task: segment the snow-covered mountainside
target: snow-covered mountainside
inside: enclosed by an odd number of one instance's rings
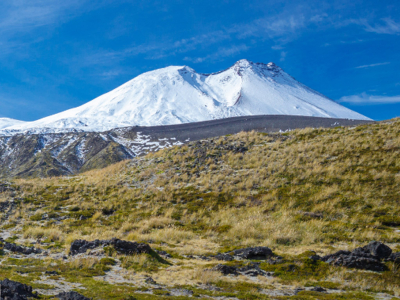
[[[0,130],[8,127],[17,125],[21,125],[25,123],[27,123],[26,122],[13,119],[9,118],[0,118]]]
[[[19,130],[34,132],[53,131],[57,132],[73,130],[94,131],[102,131],[120,127],[124,127],[137,125],[142,126],[167,125],[203,121],[237,116],[260,115],[296,115],[335,118],[368,120],[368,118],[342,106],[300,83],[273,63],[266,64],[250,62],[246,60],[241,60],[228,69],[214,74],[200,74],[185,66],[173,66],[145,73],[110,92],[99,97],[81,106],[32,122],[8,127],[7,131]]]

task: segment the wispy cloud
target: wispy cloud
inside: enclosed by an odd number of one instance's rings
[[[364,92],[358,95],[354,95],[341,97],[338,101],[338,102],[343,103],[347,103],[363,105],[372,104],[381,104],[400,103],[400,95],[389,96],[381,95],[370,95]]]
[[[250,37],[261,37],[270,39],[279,38],[284,38],[284,40],[296,34],[301,29],[305,27],[310,20],[306,18],[303,14],[294,15],[261,18],[253,21],[247,24],[238,24],[230,29],[230,32],[237,34],[238,38],[242,39]]]
[[[282,51],[280,55],[280,60],[281,62],[285,60],[287,53],[288,52]]]
[[[80,62],[79,67],[86,66],[104,64],[112,64],[130,57],[141,55],[145,55],[146,59],[154,60],[178,55],[201,49],[206,49],[213,45],[217,45],[223,42],[236,40],[236,44],[229,47],[221,47],[214,53],[201,57],[194,57],[187,55],[184,60],[198,63],[208,60],[216,61],[226,57],[231,57],[237,54],[242,53],[250,49],[251,45],[240,43],[241,40],[253,37],[257,37],[265,39],[269,39],[275,43],[272,49],[277,50],[284,50],[283,45],[293,39],[299,30],[305,27],[307,23],[314,22],[321,22],[326,15],[316,15],[311,18],[307,18],[300,14],[258,19],[244,24],[239,24],[226,28],[178,40],[164,40],[149,44],[145,44],[129,47],[119,51],[111,50],[97,50],[89,51],[78,58]],[[285,59],[286,51],[281,51],[281,60]],[[69,57],[68,64],[72,63]]]
[[[14,34],[18,32],[25,32],[38,27],[51,25],[62,22],[77,14],[77,9],[85,4],[88,0],[73,0],[63,1],[41,0],[26,0],[14,1],[6,0],[0,4],[0,15],[1,19],[0,24],[0,32],[4,34]]]
[[[88,0],[73,0],[63,1],[41,0],[3,0],[0,4],[0,45],[2,49],[1,54],[4,55],[17,52],[16,50],[26,47],[27,45],[36,43],[43,40],[50,31],[47,31],[46,34],[32,34],[32,31],[45,27],[54,26],[62,23],[83,12],[79,9],[87,4]]]
[[[381,63],[376,63],[374,64],[362,65],[354,68],[358,69],[362,69],[366,68],[375,67],[379,66],[386,65],[390,64],[390,62],[385,62]]]
[[[370,25],[370,24],[366,22],[363,24],[365,28],[366,31],[381,34],[400,34],[400,23],[395,22],[395,21],[390,18],[383,18],[381,24],[376,24]]]
[[[378,34],[390,34],[388,35],[400,34],[400,24],[389,17],[383,18],[378,21],[371,19],[362,18],[358,19],[348,19],[342,20],[336,23],[336,26],[341,27],[345,27],[354,24],[361,26],[365,31]]]

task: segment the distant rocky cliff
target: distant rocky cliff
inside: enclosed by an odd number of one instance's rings
[[[307,127],[319,127],[350,126],[370,122],[368,121],[294,116],[251,116],[177,125],[146,127],[131,127],[116,129],[105,132],[80,132],[33,134],[28,133],[9,136],[0,136],[0,178],[11,177],[44,177],[74,174],[92,169],[101,168],[120,161],[142,155],[150,152],[196,140],[253,130],[264,132],[274,132]]]

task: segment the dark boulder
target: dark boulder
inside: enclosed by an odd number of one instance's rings
[[[87,250],[97,248],[101,246],[105,246],[107,245],[107,241],[99,240],[90,241],[82,240],[76,240],[71,243],[70,251],[70,255],[74,255],[82,253],[86,253]]]
[[[234,259],[232,255],[224,253],[219,253],[213,257],[215,258],[215,259],[223,261],[233,261]]]
[[[315,254],[315,255],[308,256],[310,257],[308,258],[314,261],[318,261],[322,259],[321,258],[320,256]]]
[[[241,274],[247,276],[253,277],[260,276],[264,276],[268,275],[268,273],[261,269],[260,269],[258,264],[251,264],[244,267],[238,269]]]
[[[387,246],[382,243],[378,242],[372,242],[367,245],[363,247],[357,248],[352,251],[346,251],[342,250],[332,254],[322,257],[321,259],[326,262],[333,265],[375,271],[383,271],[387,268],[385,266],[381,261],[382,259],[389,258],[391,254],[392,250]]]
[[[153,250],[151,248],[148,244],[133,242],[125,241],[117,239],[113,238],[115,239],[110,240],[110,245],[112,245],[119,254],[127,254],[129,255],[134,254],[149,253]]]
[[[385,266],[384,264],[379,261],[381,260],[374,258],[376,257],[368,257],[358,256],[351,254],[349,255],[341,255],[332,257],[326,261],[327,263],[338,266],[342,266],[352,268],[369,270],[374,271],[383,271],[385,270]]]
[[[56,298],[63,300],[90,300],[90,298],[88,298],[74,291],[71,291],[67,292],[63,292],[57,295],[56,294]]]
[[[3,246],[3,249],[5,249],[12,252],[17,253],[28,255],[33,254],[31,253],[38,254],[42,253],[42,251],[41,249],[37,249],[33,247],[26,247],[20,246],[16,244],[7,242],[2,238],[0,238],[0,246]]]
[[[234,250],[233,253],[234,256],[239,257],[243,259],[254,259],[261,260],[266,259],[274,255],[271,249],[267,247],[252,247],[250,248],[249,248]]]
[[[380,259],[384,259],[388,258],[391,254],[392,252],[391,248],[380,242],[374,241],[372,242],[371,242],[367,245],[361,248],[358,248],[353,251],[353,253],[357,253],[360,252],[364,253],[368,253],[379,258]]]
[[[231,266],[220,264],[211,269],[214,271],[218,271],[222,273],[224,275],[239,275],[238,268],[234,267],[235,266]]]
[[[246,266],[239,268],[234,266],[230,266],[221,264],[219,264],[216,266],[211,270],[220,272],[224,275],[236,275],[234,276],[241,274],[247,276],[253,277],[260,276],[266,276],[270,274],[261,269],[260,268],[258,264],[250,264]]]
[[[32,292],[32,287],[24,284],[6,279],[2,281],[0,281],[0,298],[1,300],[5,299],[16,300],[26,300],[29,298],[36,298],[37,294]]]
[[[34,254],[38,254],[42,253],[42,251],[41,249],[37,249],[33,247],[24,247],[17,245],[13,243],[3,242],[3,248],[9,251],[26,255]]]
[[[58,272],[56,271],[45,271],[45,275],[55,275],[53,276],[58,275]]]
[[[343,255],[343,256],[347,256],[351,254],[351,251],[341,250],[338,251],[332,254],[327,255],[321,258],[321,260],[326,262],[330,261],[331,258],[333,258]]]
[[[317,286],[313,288],[309,291],[323,292],[327,292],[325,291],[327,290],[319,286]]]
[[[387,261],[392,261],[398,263],[400,263],[400,252],[396,252],[398,253],[392,253],[387,259]]]
[[[75,255],[81,253],[86,253],[87,250],[92,249],[99,248],[97,247],[113,246],[116,251],[120,254],[125,254],[129,255],[134,254],[149,253],[153,250],[151,248],[148,244],[126,241],[121,240],[114,238],[110,240],[93,240],[95,241],[77,240],[73,241],[70,248],[70,255]]]

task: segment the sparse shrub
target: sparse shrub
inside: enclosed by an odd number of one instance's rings
[[[108,266],[108,265],[113,266],[117,264],[117,263],[114,259],[110,258],[102,258],[100,261],[101,264]]]

